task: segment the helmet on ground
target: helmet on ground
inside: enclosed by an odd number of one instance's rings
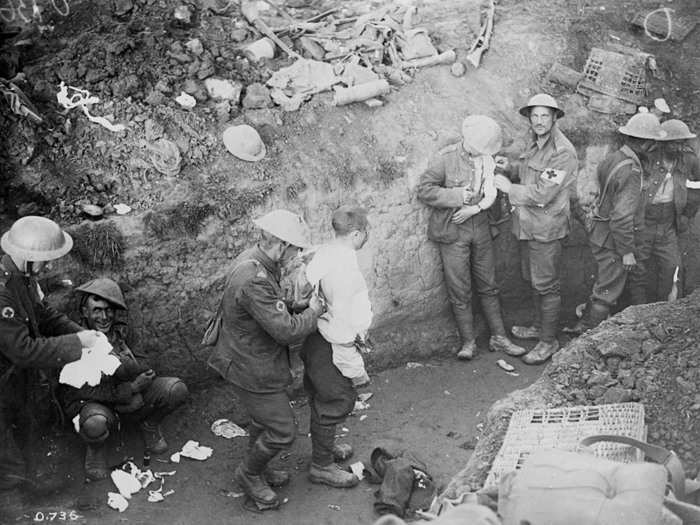
[[[5,253],[25,261],[33,262],[48,261],[60,258],[71,250],[73,243],[71,236],[61,229],[59,225],[48,218],[37,216],[26,216],[17,220],[7,232],[0,238],[0,245]]]
[[[671,111],[669,106],[664,98],[658,98],[654,100],[654,107],[659,111],[663,113],[670,113]]]
[[[299,248],[308,248],[311,244],[309,227],[301,216],[283,209],[279,209],[270,212],[260,218],[253,221],[256,226],[274,236]]]
[[[650,140],[662,140],[666,135],[666,131],[662,130],[661,125],[658,118],[651,113],[636,113],[630,118],[626,124],[618,129],[619,133],[632,137]]]
[[[465,144],[469,146],[481,155],[493,155],[500,151],[502,147],[502,131],[500,126],[495,120],[490,117],[482,115],[470,115],[465,118],[462,124],[462,135]]]
[[[692,139],[697,137],[696,133],[692,133],[686,124],[680,120],[676,119],[671,119],[661,123],[660,126],[662,130],[666,132],[666,136],[660,140],[666,141],[681,140]]]
[[[266,154],[266,147],[256,130],[248,125],[229,126],[223,133],[222,139],[227,150],[235,156],[246,161],[255,162],[261,160]]]
[[[126,310],[127,308],[123,294],[118,284],[110,278],[98,278],[89,281],[77,288],[76,291],[86,294],[93,295],[105,300],[108,302],[121,309]]]
[[[556,100],[551,95],[543,93],[539,93],[529,99],[527,105],[520,108],[519,113],[524,116],[529,118],[531,109],[539,106],[553,109],[557,118],[563,117],[565,113],[559,106]]]

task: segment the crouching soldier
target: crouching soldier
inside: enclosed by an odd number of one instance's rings
[[[589,243],[597,264],[597,276],[590,299],[582,318],[570,331],[579,335],[605,320],[623,292],[628,274],[636,266],[635,249],[635,215],[641,199],[642,165],[658,138],[659,124],[657,117],[650,113],[640,113],[631,117],[625,126],[618,129],[625,143],[620,149],[608,155],[598,167],[597,174],[600,191],[590,226]]]
[[[82,323],[89,328],[105,334],[121,364],[113,376],[103,376],[100,384],[94,387],[85,385],[79,389],[63,385],[61,395],[67,416],[72,419],[79,414],[79,434],[86,443],[85,468],[86,477],[93,480],[103,479],[109,475],[106,459],[105,441],[117,425],[120,414],[139,423],[146,449],[154,454],[162,454],[169,448],[160,428],[161,421],[185,401],[188,396],[188,389],[181,379],[174,377],[157,377],[144,358],[135,354],[126,343],[127,325],[115,322],[115,310],[127,310],[123,294],[117,283],[107,278],[100,278],[87,282],[76,289],[81,293],[80,312]]]
[[[97,333],[83,328],[47,305],[37,281],[37,276],[47,263],[69,253],[73,243],[71,237],[54,222],[44,217],[28,216],[17,220],[0,240],[0,244],[5,254],[0,260],[0,522],[5,518],[14,519],[21,510],[21,495],[18,488],[28,483],[25,451],[19,446],[28,441],[26,420],[33,418],[31,400],[39,382],[39,368],[59,368],[68,363],[80,359],[83,347],[92,346],[97,340]]]

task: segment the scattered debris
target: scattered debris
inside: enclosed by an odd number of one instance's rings
[[[240,125],[238,126],[230,126],[223,132],[222,139],[227,150],[236,157],[249,162],[255,162],[260,160],[266,156],[266,147],[256,130],[248,125]]]
[[[107,496],[109,497],[107,502],[108,506],[122,513],[128,506],[128,502],[121,494],[112,492],[108,492]]]
[[[634,25],[643,28],[647,36],[654,40],[662,42],[670,39],[679,42],[685,39],[698,23],[697,18],[690,16],[687,17],[676,15],[674,9],[661,7],[645,13],[637,13],[630,22]]]
[[[335,92],[333,101],[335,105],[341,106],[355,102],[364,101],[388,93],[391,89],[388,82],[383,79],[365,83],[347,88],[337,87]]]
[[[121,469],[116,469],[111,472],[110,476],[114,484],[117,488],[120,494],[126,499],[130,499],[132,495],[140,491],[142,487],[138,479],[133,475]]]
[[[243,437],[248,436],[248,432],[234,423],[227,419],[220,419],[211,424],[211,431],[216,435],[229,439],[237,437]]]
[[[365,468],[363,462],[359,461],[354,463],[349,466],[350,471],[361,481],[364,477],[364,472]]]
[[[123,203],[119,203],[114,205],[115,212],[119,215],[124,215],[129,213],[132,209],[131,207],[126,204]]]
[[[0,78],[0,92],[8,103],[13,113],[28,118],[39,125],[44,122],[43,117],[29,100],[21,89],[15,83]]]
[[[98,219],[102,217],[104,213],[103,214],[103,209],[101,206],[90,204],[81,204],[81,211],[90,218],[94,219]]]
[[[90,96],[89,91],[66,85],[62,80],[59,91],[56,95],[58,103],[66,109],[71,109],[79,107],[90,121],[99,124],[109,130],[115,132],[125,131],[126,127],[122,124],[112,124],[106,117],[96,117],[91,115],[88,106],[100,102],[99,98],[95,96]],[[69,89],[73,92],[69,96]]]
[[[80,388],[87,383],[90,386],[97,386],[100,382],[103,374],[108,375],[112,375],[121,364],[118,358],[110,353],[113,347],[102,333],[98,333],[97,340],[94,346],[89,348],[83,348],[81,357],[78,361],[74,361],[65,365],[62,369],[59,376],[59,383],[67,384],[76,388]]]
[[[179,173],[181,165],[181,156],[177,144],[167,139],[161,138],[154,143],[147,146],[150,152],[150,160],[158,172],[168,176],[174,176]]]
[[[360,421],[364,421],[368,416],[366,414],[362,414],[364,415],[361,415],[359,419]]]
[[[191,109],[195,107],[197,102],[195,98],[189,94],[181,90],[181,94],[174,99],[180,106],[186,109]]]
[[[265,37],[253,42],[244,48],[243,52],[248,60],[255,63],[265,59],[273,59],[275,50],[274,43],[269,37]]]
[[[416,368],[423,367],[424,365],[420,363],[416,362],[409,362],[406,364],[406,368],[410,369],[412,368]]]
[[[210,98],[214,100],[227,100],[237,104],[239,101],[243,86],[240,83],[231,81],[226,79],[213,78],[209,77],[204,82],[205,87]]]
[[[610,50],[593,47],[584,68],[583,77],[577,86],[577,91],[585,96],[596,94],[607,95],[637,105],[643,102],[646,96],[646,65],[649,55],[633,48],[612,44],[616,49]]]
[[[583,77],[583,73],[577,71],[571,68],[555,62],[551,67],[547,75],[547,79],[551,82],[555,82],[569,88],[574,89],[577,87],[578,83]]]
[[[329,503],[328,508],[332,510],[339,511],[341,510],[341,507],[338,505],[334,504],[330,504]]]
[[[457,61],[451,66],[450,71],[452,75],[456,77],[460,77],[464,75],[466,72],[466,66],[461,62]]]
[[[482,54],[488,49],[490,44],[490,40],[493,30],[493,24],[495,12],[495,0],[489,0],[485,13],[482,14],[482,18],[485,18],[480,30],[479,35],[471,47],[466,59],[475,67],[479,67]]]
[[[173,454],[173,456],[178,455],[178,457],[185,457],[201,461],[208,459],[213,454],[213,449],[209,447],[200,445],[198,441],[190,440],[185,443],[180,452]],[[173,462],[179,462],[179,458],[178,461]]]
[[[516,368],[503,359],[499,359],[496,363],[499,367],[507,372],[513,372]]]

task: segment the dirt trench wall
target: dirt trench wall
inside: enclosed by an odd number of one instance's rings
[[[546,72],[555,60],[580,69],[590,46],[611,28],[624,35],[623,6],[616,15],[590,11],[578,19],[569,2],[499,2],[496,32],[481,67],[455,79],[444,65],[419,71],[413,81],[389,94],[383,107],[371,109],[361,104],[335,108],[328,93],[316,96],[296,113],[285,113],[275,107],[247,110],[235,108],[221,118],[219,105],[204,102],[193,111],[185,111],[154,87],[161,79],[174,95],[181,87],[171,75],[186,68],[163,60],[151,68],[147,49],[170,44],[169,39],[185,41],[196,34],[155,37],[138,24],[117,25],[108,47],[92,44],[93,33],[80,33],[81,46],[69,45],[24,69],[36,95],[50,101],[60,79],[83,86],[92,77],[91,85],[106,101],[95,109],[129,125],[127,133],[111,133],[74,114],[51,134],[20,121],[5,118],[7,153],[14,160],[0,171],[4,182],[2,221],[6,228],[19,213],[37,209],[71,225],[77,246],[63,268],[77,284],[98,274],[113,276],[125,288],[136,344],[152,354],[160,371],[181,373],[193,379],[208,377],[197,341],[216,306],[231,259],[257,239],[250,219],[278,206],[304,214],[318,243],[330,237],[329,218],[334,207],[352,201],[367,207],[372,228],[369,244],[359,254],[376,314],[372,332],[378,350],[369,359],[377,367],[452,350],[457,340],[444,289],[437,249],[425,237],[428,209],[416,201],[415,187],[430,155],[458,135],[463,115],[478,113],[488,114],[503,124],[508,152],[520,151],[528,125],[516,110],[535,92],[546,89],[558,97],[567,113],[560,125],[578,149],[584,178],[614,139],[614,129],[627,117],[596,114],[586,109],[586,99],[546,80]],[[442,48],[455,48],[463,61],[466,37],[478,31],[478,3],[474,2],[426,2],[419,12]],[[507,323],[529,319],[529,293],[519,276],[517,246],[506,222],[496,242],[497,270]],[[579,226],[567,241],[562,276],[567,316],[587,295],[595,270]],[[253,164],[235,159],[224,148],[219,137],[227,125],[247,122],[257,128],[267,147],[266,159]],[[239,60],[221,43],[211,45],[205,38],[217,28],[216,17],[203,18],[201,38],[218,63],[235,65],[227,75],[245,75],[250,82],[264,80],[266,65],[257,70]],[[179,174],[166,176],[154,170],[149,159],[149,144],[161,137],[175,141],[184,161]],[[129,215],[76,224],[81,203],[129,203],[134,209]],[[675,82],[684,82],[695,58],[681,55],[683,69],[673,69]],[[697,261],[700,227],[695,222],[687,261]],[[673,107],[690,114],[681,93],[664,93]],[[687,271],[691,286],[700,280],[696,264]],[[699,49],[697,31],[684,44]],[[136,68],[132,75],[114,75],[126,66]],[[91,19],[90,3],[83,3],[85,20]],[[669,75],[674,65],[670,62],[658,62]]]
[[[700,290],[675,303],[660,303],[630,307],[570,343],[556,354],[539,379],[528,388],[515,392],[493,404],[486,416],[484,427],[475,449],[466,466],[450,482],[444,493],[448,498],[480,489],[502,444],[512,413],[517,410],[582,405],[594,405],[635,401],[644,403],[649,442],[674,451],[679,455],[688,478],[694,479],[700,468],[700,381],[700,326],[696,323],[700,310]]]

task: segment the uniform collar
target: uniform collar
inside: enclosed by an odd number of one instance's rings
[[[551,129],[550,134],[546,141],[540,149],[545,149],[550,143],[555,151],[558,150],[564,137],[563,133],[559,130],[558,126],[555,122]],[[530,149],[537,149],[537,137],[534,131],[530,130]]]
[[[274,275],[278,275],[279,271],[279,264],[273,261],[270,257],[266,255],[257,244],[253,250],[252,257],[261,263],[266,270],[270,273]]]
[[[621,152],[628,157],[635,161],[636,161],[637,164],[641,164],[641,161],[638,156],[629,146],[625,144],[620,149]]]
[[[11,257],[5,253],[0,260],[0,269],[4,273],[26,276],[26,274],[18,269]]]

